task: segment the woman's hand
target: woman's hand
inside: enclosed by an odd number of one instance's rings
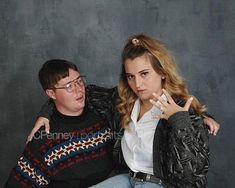
[[[167,101],[162,98],[163,97],[157,96],[154,92],[153,95],[159,101],[150,100],[151,103],[159,108],[162,112],[162,114],[157,116],[157,118],[162,119],[168,119],[170,116],[179,111],[188,111],[190,106],[193,99],[193,98],[188,99],[184,107],[181,107],[177,105],[169,94],[164,88],[163,91],[163,92],[167,98]],[[213,135],[214,136],[216,136],[219,130],[220,126],[215,120],[209,117],[205,116],[203,116],[204,118],[203,117],[204,124],[206,124],[209,128],[209,133]]]
[[[213,135],[214,136],[216,136],[218,132],[218,131],[220,128],[220,124],[219,124],[213,119],[209,117],[206,116],[205,115],[203,120],[205,124],[209,127],[209,133]]]
[[[166,119],[166,120],[172,115],[177,112],[182,111],[188,111],[190,107],[191,103],[193,99],[192,97],[187,100],[186,104],[182,107],[176,104],[173,99],[165,89],[163,89],[163,93],[164,93],[167,99],[168,100],[163,100],[165,99],[161,96],[157,96],[156,93],[153,93],[153,96],[159,101],[155,101],[151,99],[150,98],[150,102],[157,107],[162,111],[162,114],[157,116],[157,118],[162,119]]]
[[[43,117],[39,117],[36,122],[33,129],[32,130],[27,139],[26,144],[31,141],[35,133],[43,126],[45,126],[45,129],[46,133],[49,133],[50,125],[49,126],[49,121],[48,119]]]

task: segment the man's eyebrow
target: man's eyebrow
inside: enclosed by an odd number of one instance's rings
[[[81,77],[80,74],[77,78],[64,84],[65,85],[69,84],[75,81],[76,80],[77,80]]]

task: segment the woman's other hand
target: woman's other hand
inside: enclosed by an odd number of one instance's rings
[[[220,124],[219,124],[212,118],[206,116],[205,115],[203,120],[205,124],[209,127],[209,133],[213,135],[214,136],[216,136],[220,128]]]
[[[32,130],[27,139],[26,144],[31,141],[32,141],[33,138],[35,133],[43,126],[45,126],[45,129],[46,133],[49,133],[50,128],[49,124],[49,120],[48,119],[43,117],[39,117],[36,122],[33,129]]]

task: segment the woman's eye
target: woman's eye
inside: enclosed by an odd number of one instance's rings
[[[142,72],[141,75],[142,77],[146,77],[149,72]]]
[[[128,80],[131,80],[133,77],[133,75],[128,75],[126,76]]]

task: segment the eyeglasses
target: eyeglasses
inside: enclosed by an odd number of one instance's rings
[[[50,89],[64,89],[68,92],[70,93],[74,91],[75,90],[75,86],[79,86],[80,87],[84,86],[86,82],[85,79],[86,76],[79,76],[79,77],[72,81],[71,81],[64,86],[63,87],[59,87],[47,88]]]

